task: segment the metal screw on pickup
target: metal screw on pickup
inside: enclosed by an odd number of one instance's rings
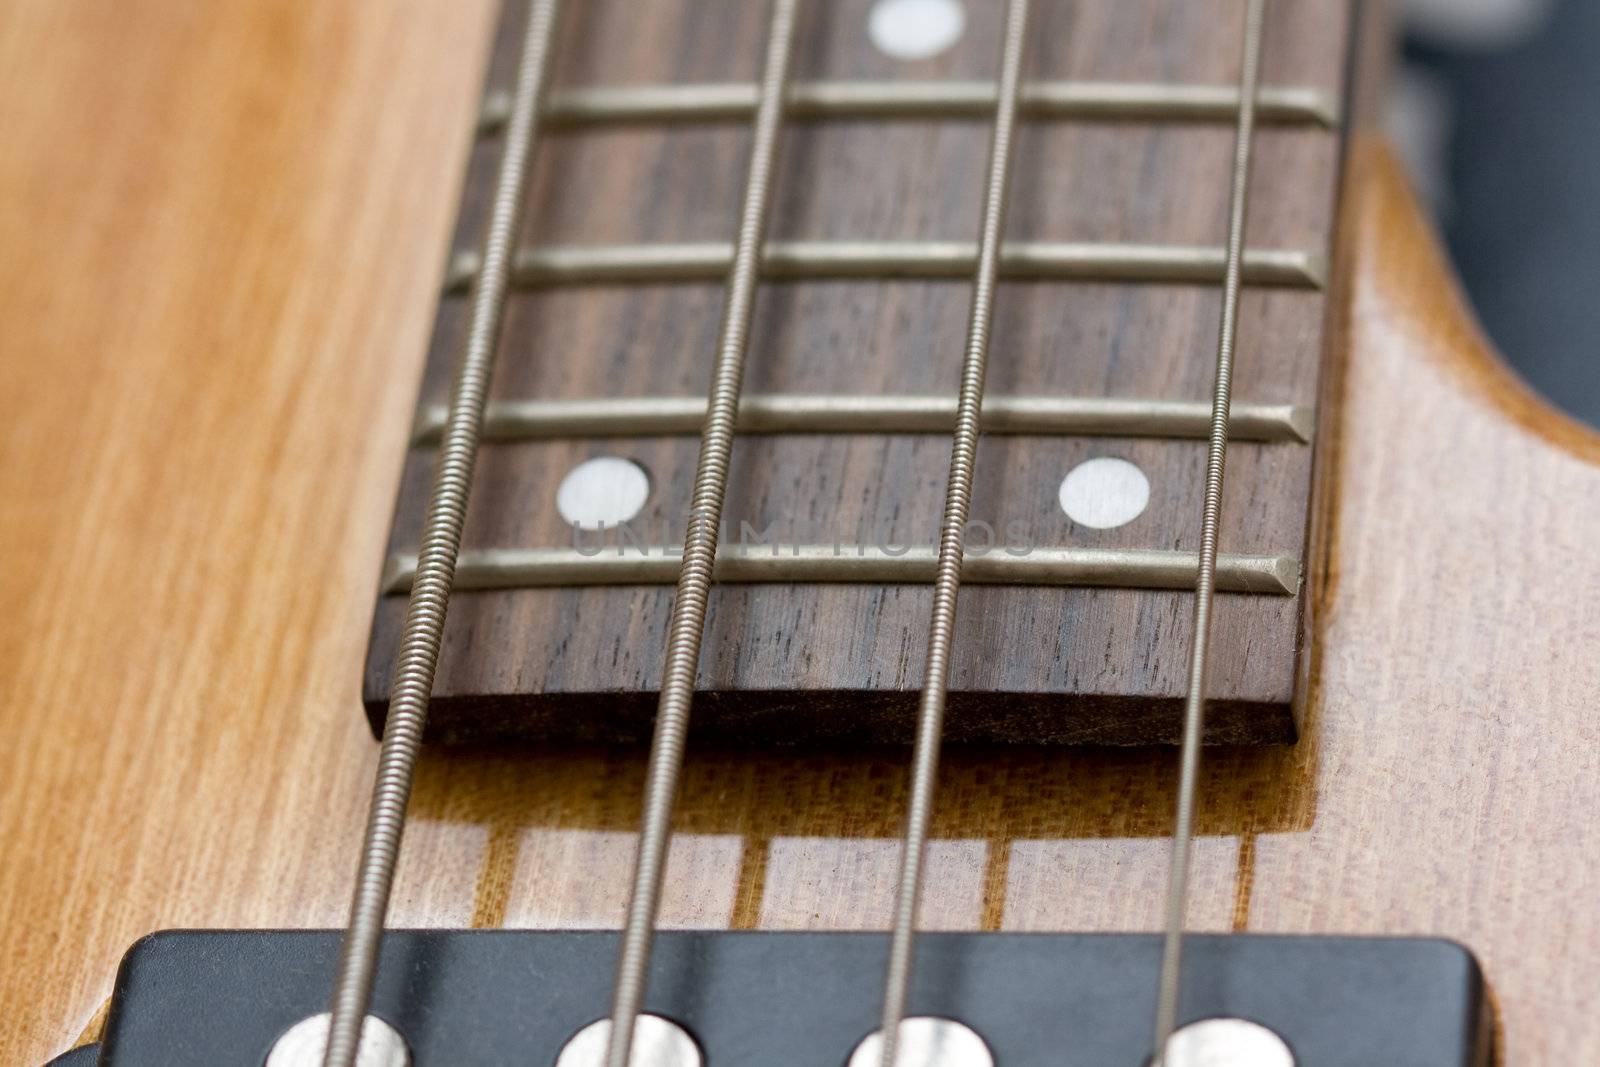
[[[1168,1042],[1163,1067],[1295,1067],[1295,1057],[1286,1042],[1273,1031],[1257,1023],[1237,1017],[1218,1017],[1196,1021],[1175,1031]]]
[[[903,1064],[907,1067],[995,1067],[994,1057],[984,1040],[971,1028],[953,1020],[935,1017],[916,1016],[901,1019],[895,1055],[896,1067]],[[875,1030],[858,1043],[846,1067],[879,1067],[882,1056],[882,1040],[880,1032]]]
[[[266,1060],[265,1067],[322,1067],[328,1040],[331,1016],[325,1012],[303,1019],[285,1032],[275,1043]],[[369,1013],[364,1019],[355,1067],[410,1067],[410,1056],[404,1039],[389,1023]]]
[[[696,1042],[682,1027],[660,1016],[643,1013],[636,1018],[628,1067],[703,1067],[704,1059]],[[555,1067],[599,1067],[604,1062],[611,1025],[611,1019],[600,1019],[586,1026],[570,1038],[557,1058]]]

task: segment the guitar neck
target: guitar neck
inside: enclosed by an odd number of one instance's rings
[[[1040,4],[1029,35],[991,351],[969,543],[998,557],[969,575],[951,684],[952,740],[1140,742],[1175,738],[1200,513],[1239,66],[1238,22],[1194,4]],[[641,738],[648,731],[697,451],[749,142],[765,8],[752,3],[575,4],[560,23],[547,130],[535,162],[461,562],[467,592],[452,605],[431,719],[439,737]],[[889,739],[906,735],[947,460],[995,90],[1001,9],[974,5],[963,34],[939,57],[908,61],[887,55],[871,36],[866,3],[802,5],[744,387],[745,407],[723,514],[725,566],[706,633],[700,684],[711,696],[696,728],[733,737]],[[1235,428],[1221,532],[1211,737],[1252,742],[1289,740],[1303,630],[1327,262],[1336,189],[1350,12],[1341,3],[1275,5],[1266,29],[1234,396]],[[487,87],[390,543],[391,577],[378,607],[365,684],[368,709],[381,721],[445,396],[461,342],[524,9],[511,3],[497,32]],[[556,501],[563,478],[597,456],[635,463],[648,479],[647,498],[620,530],[575,532]],[[617,542],[655,547],[656,559],[586,558]],[[1081,468],[1079,501],[1063,481]]]

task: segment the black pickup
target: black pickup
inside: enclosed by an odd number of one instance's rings
[[[1445,940],[1193,934],[1186,942],[1182,1022],[1229,1015],[1259,1022],[1285,1038],[1299,1067],[1484,1067],[1492,1062],[1490,1014],[1480,968],[1468,950]],[[910,1012],[958,1019],[982,1035],[999,1067],[1142,1067],[1149,1055],[1160,944],[1153,935],[928,933],[920,936]],[[394,931],[386,937],[371,1008],[408,1041],[413,1067],[550,1066],[571,1034],[607,1013],[618,940],[614,932],[491,931]],[[700,1045],[708,1067],[843,1067],[853,1048],[877,1024],[887,939],[881,934],[670,931],[657,937],[646,1009],[680,1023]],[[322,931],[168,931],[136,942],[121,966],[99,1058],[78,1053],[103,1067],[261,1067],[277,1038],[301,1019],[325,1010],[340,935]]]

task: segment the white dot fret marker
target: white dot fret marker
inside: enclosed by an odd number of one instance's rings
[[[1136,465],[1126,460],[1112,457],[1098,457],[1079,464],[1062,481],[1059,491],[1059,502],[1062,509],[1074,523],[1098,529],[1116,528],[1130,522],[1143,512],[1149,501],[1149,482],[1143,471]]]
[[[945,51],[959,39],[965,29],[966,13],[960,0],[878,0],[870,12],[868,30],[870,39],[880,51],[892,58],[904,60],[929,59]]]
[[[598,530],[602,524],[613,526],[629,521],[640,513],[648,497],[650,488],[648,475],[636,462],[618,457],[604,456],[588,460],[575,467],[565,476],[557,490],[556,501],[558,512],[567,523],[584,530]]]

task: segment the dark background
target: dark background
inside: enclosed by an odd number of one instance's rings
[[[1421,83],[1440,134],[1432,160],[1421,161],[1421,170],[1436,167],[1431,184],[1440,225],[1471,298],[1486,329],[1518,372],[1556,405],[1592,424],[1600,425],[1600,141],[1600,0],[1557,0],[1528,25],[1490,40],[1464,40],[1423,18],[1408,21],[1402,82]]]

